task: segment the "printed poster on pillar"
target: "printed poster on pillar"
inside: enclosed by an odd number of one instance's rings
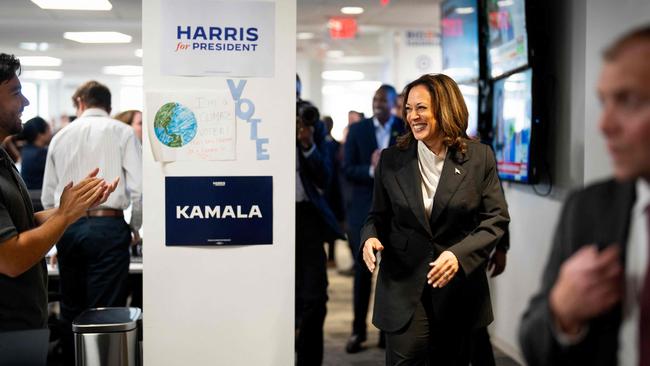
[[[275,57],[275,2],[261,1],[238,1],[234,2],[205,0],[162,0],[161,5],[161,71],[163,75],[188,76],[255,77],[274,77]]]
[[[271,176],[230,176],[226,177],[192,176],[165,177],[165,246],[203,246],[240,245],[270,245],[273,241],[273,181]]]

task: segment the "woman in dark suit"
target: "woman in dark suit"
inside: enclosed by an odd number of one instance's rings
[[[377,262],[376,253],[381,251],[381,262],[376,289],[373,323],[387,334],[386,365],[469,365],[472,332],[489,324],[493,320],[485,267],[491,251],[507,229],[509,218],[507,207],[499,182],[493,152],[489,147],[469,139],[466,134],[468,111],[457,85],[451,78],[441,74],[423,76],[409,84],[403,92],[406,100],[403,116],[409,129],[396,145],[383,151],[375,173],[373,205],[362,231],[363,258],[370,271],[374,271]]]

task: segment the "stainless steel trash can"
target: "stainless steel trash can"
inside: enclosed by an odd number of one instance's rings
[[[141,366],[141,356],[140,343],[138,339],[138,326],[142,311],[138,308],[116,307],[114,308],[96,308],[87,310],[78,316],[73,322],[72,326],[75,338],[75,354],[76,366]]]

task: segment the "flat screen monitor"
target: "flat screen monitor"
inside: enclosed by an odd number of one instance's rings
[[[479,56],[477,0],[446,0],[441,4],[442,16],[442,35],[441,40],[443,59],[443,73],[451,77],[458,82],[462,82],[479,79]]]
[[[493,91],[493,129],[494,135],[493,144],[499,176],[502,180],[506,180],[527,183],[531,183],[531,171],[532,105],[532,69],[527,69],[494,82]]]
[[[528,65],[528,35],[526,27],[526,21],[525,0],[487,0],[488,24],[488,65],[491,78],[496,78],[522,67]]]
[[[477,83],[463,83],[458,85],[461,92],[464,98],[469,114],[467,133],[468,137],[479,137],[478,130],[478,94],[479,92]]]

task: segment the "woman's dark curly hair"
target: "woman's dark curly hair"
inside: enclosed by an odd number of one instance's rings
[[[406,105],[410,90],[416,86],[423,85],[428,89],[431,99],[431,105],[438,129],[443,137],[443,144],[448,147],[454,149],[462,154],[466,154],[468,137],[466,132],[468,125],[468,110],[463,97],[458,86],[454,80],[446,75],[442,74],[425,74],[416,80],[408,84],[402,93]],[[397,146],[402,149],[406,149],[414,137],[409,125],[408,126],[406,108],[403,108],[402,117],[406,124],[406,133],[398,138]]]

